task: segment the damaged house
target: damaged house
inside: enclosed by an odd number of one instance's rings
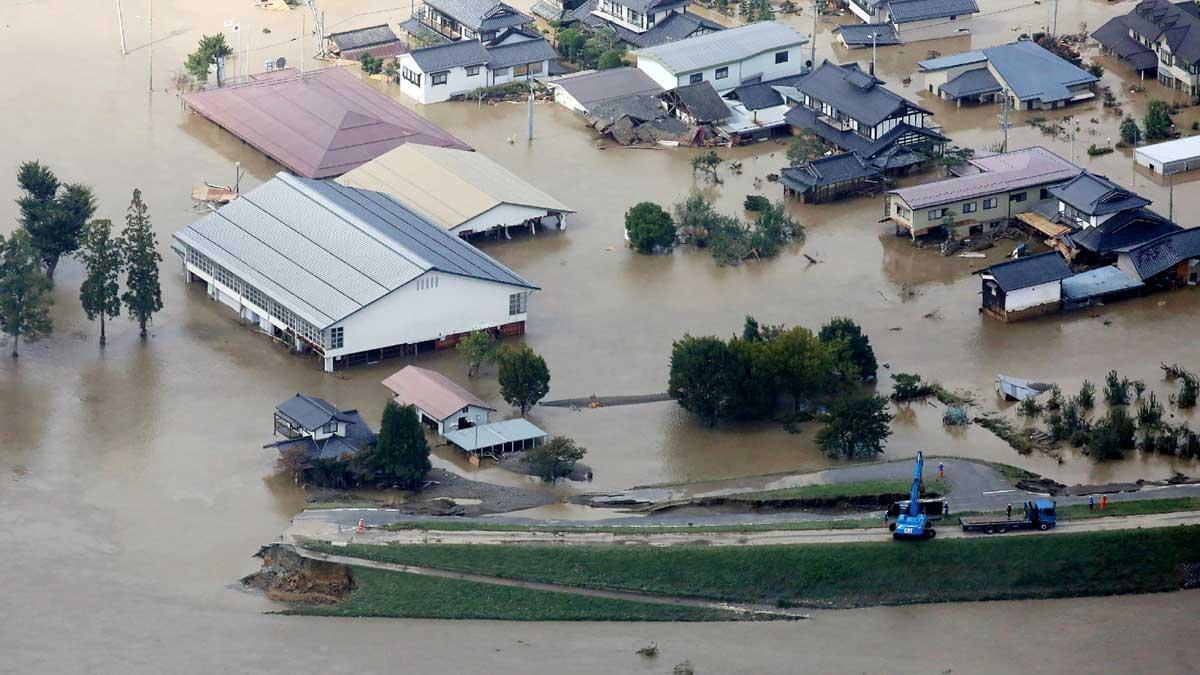
[[[726,141],[728,137],[718,130],[718,126],[729,118],[729,107],[708,82],[702,82],[667,91],[657,95],[640,94],[604,102],[594,106],[587,116],[588,124],[599,133],[610,136],[622,145],[652,143],[700,146]]]

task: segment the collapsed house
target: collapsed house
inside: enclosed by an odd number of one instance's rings
[[[654,144],[704,146],[727,142],[728,136],[720,131],[719,127],[729,116],[728,106],[707,81],[671,90],[658,95],[636,94],[595,104],[585,118],[590,126],[599,133],[610,137],[621,145]]]

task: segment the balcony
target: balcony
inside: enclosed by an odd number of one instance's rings
[[[418,12],[418,19],[420,23],[452,41],[458,41],[463,37],[459,29],[458,23],[452,19],[433,10],[427,7],[422,7]]]
[[[855,124],[852,120],[846,119],[840,119],[836,117],[824,114],[818,114],[817,119],[829,126],[840,131],[855,131]]]

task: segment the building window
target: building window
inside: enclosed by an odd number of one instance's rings
[[[513,67],[513,77],[522,77],[528,75],[530,71],[528,63],[527,64],[519,65]]]
[[[729,71],[728,67],[722,67],[715,70],[715,79],[724,79],[728,77],[728,73]]]
[[[541,74],[543,70],[543,62],[538,62],[528,64],[528,70],[530,74],[535,75]]]
[[[500,68],[492,70],[492,74],[494,78],[505,77],[509,74],[510,68]]]
[[[475,65],[473,66],[467,66],[465,70],[466,70],[466,76],[470,77],[477,76],[480,71],[480,66]]]
[[[329,349],[340,349],[344,347],[344,327],[335,327],[330,330],[330,338]]]
[[[1010,195],[1010,201],[1019,203],[1026,201],[1027,193],[1023,192]]]
[[[628,9],[628,22],[634,25],[641,26],[641,14],[633,9]]]
[[[996,208],[997,204],[997,198],[985,198],[983,201],[983,209],[991,209]]]
[[[513,316],[526,313],[527,305],[527,294],[523,292],[511,294],[509,297],[509,315]]]
[[[968,203],[964,203],[962,209],[963,213],[971,213],[977,210],[977,202],[970,202]]]
[[[938,209],[933,209],[928,211],[928,219],[932,221],[937,220],[943,217],[946,212],[946,208],[940,208]]]
[[[336,432],[337,426],[337,421],[330,421],[322,426],[320,430],[323,433],[332,433]]]
[[[447,83],[448,75],[448,71],[443,71],[441,72],[433,73],[430,75],[431,81],[431,85],[436,86],[440,85],[444,85]]]
[[[689,84],[697,84],[703,81],[703,73],[695,73],[690,75],[689,80]]]
[[[782,51],[780,52],[776,52],[774,56],[774,60],[776,64],[780,64],[785,63],[789,61],[789,51]]]
[[[1050,198],[1050,194],[1048,188],[1043,188],[1040,190],[1039,197],[1040,200],[1045,200]]]
[[[402,67],[402,75],[403,79],[417,86],[421,86],[421,74],[406,67]]]

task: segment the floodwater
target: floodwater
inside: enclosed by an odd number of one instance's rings
[[[170,234],[195,218],[189,190],[202,181],[231,182],[235,160],[249,172],[243,188],[268,179],[278,167],[223,132],[183,111],[167,80],[200,36],[238,19],[256,72],[267,57],[300,62],[302,14],[255,11],[246,0],[158,1],[154,6],[153,94],[148,92],[147,0],[123,2],[130,54],[121,56],[113,4],[56,0],[0,0],[0,63],[4,63],[0,181],[0,232],[15,226],[15,169],[21,161],[39,158],[66,180],[92,184],[103,216],[119,222],[134,186],[144,191],[164,255],[164,309],[145,344],[126,320],[109,326],[109,347],[102,352],[77,303],[80,265],[65,261],[56,278],[55,336],[0,362],[0,550],[4,551],[0,645],[4,672],[210,672],[219,666],[247,672],[306,669],[365,672],[404,663],[406,672],[527,672],[531,663],[555,662],[538,670],[584,672],[663,671],[687,657],[700,672],[903,671],[1186,671],[1195,664],[1196,593],[1113,599],[878,609],[822,614],[810,623],[750,626],[511,625],[298,619],[261,615],[271,604],[235,589],[233,581],[256,567],[249,554],[278,535],[304,504],[304,492],[271,477],[271,456],[258,448],[269,438],[271,406],[298,391],[314,393],[377,418],[387,394],[379,383],[400,361],[328,375],[236,325],[232,316],[179,278],[177,259],[167,250]],[[833,315],[852,315],[871,335],[881,362],[976,393],[986,407],[995,407],[992,380],[997,372],[1057,381],[1070,391],[1085,377],[1099,382],[1110,367],[1157,384],[1159,361],[1195,364],[1194,318],[1200,296],[1185,290],[1050,320],[1006,327],[977,317],[977,261],[915,250],[879,223],[879,199],[793,209],[810,235],[804,244],[772,261],[720,269],[702,252],[643,258],[623,249],[621,215],[636,201],[676,202],[693,186],[687,151],[599,149],[570,113],[551,105],[536,106],[534,143],[524,142],[524,106],[442,105],[421,112],[578,209],[567,231],[484,245],[488,251],[544,288],[532,301],[528,341],[551,365],[551,398],[664,391],[671,340],[682,334],[734,333],[747,313],[767,322],[817,326]],[[808,432],[792,436],[772,424],[705,429],[668,402],[598,410],[537,410],[534,420],[589,447],[596,489],[826,467]],[[902,411],[887,454],[909,456],[916,449],[1009,461],[1068,482],[1160,477],[1200,468],[1155,457],[1099,466],[1068,453],[1061,465],[1042,457],[1022,458],[980,429],[945,433],[937,409]],[[946,53],[1009,40],[1012,26],[1048,23],[1049,4],[991,3],[972,37],[880,51],[880,74],[900,89],[902,80],[931,48]],[[1075,159],[1143,192],[1165,211],[1168,190],[1135,173],[1128,152],[1088,160],[1082,148],[1116,135],[1116,120],[1092,104],[1073,109],[1081,129],[1073,145]],[[784,146],[760,145],[721,153],[743,162],[744,172],[708,189],[720,208],[735,212],[757,178],[781,168]],[[994,107],[957,110],[921,96],[957,143],[981,149],[999,139]],[[390,0],[322,1],[329,31],[403,17]],[[1060,26],[1100,22],[1132,5],[1069,0],[1059,4]],[[436,463],[486,480],[523,485],[527,480],[493,468],[475,470],[440,449]],[[1043,143],[1071,157],[1072,142],[1044,138],[1015,113],[1012,146]],[[465,383],[464,367],[452,352],[417,359]],[[1182,221],[1200,205],[1198,192],[1182,182],[1173,198]],[[658,663],[640,663],[630,652],[646,639],[657,639],[665,652]],[[829,22],[822,20],[817,57],[868,59],[830,47]],[[489,400],[499,400],[493,372],[468,384]],[[1130,111],[1143,109],[1146,97],[1122,95]],[[1112,66],[1104,82],[1124,90]],[[765,183],[761,191],[777,199],[779,187]],[[971,640],[986,627],[994,641]],[[822,261],[809,266],[799,250]]]

